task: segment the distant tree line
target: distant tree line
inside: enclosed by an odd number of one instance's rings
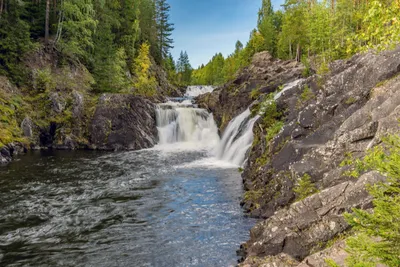
[[[274,11],[270,0],[262,0],[262,5],[259,11],[257,28],[251,32],[249,42],[244,47],[238,40],[234,53],[225,58],[219,52],[212,58],[209,63],[193,71],[191,80],[193,84],[221,84],[231,79],[239,69],[249,64],[253,55],[260,51],[268,51],[272,56],[282,59],[293,59],[304,62],[308,66],[312,65],[315,69],[321,72],[326,71],[327,64],[333,60],[346,58],[356,53],[371,49],[382,50],[392,47],[400,42],[400,0],[325,0],[321,1],[313,0],[286,0],[281,10]]]

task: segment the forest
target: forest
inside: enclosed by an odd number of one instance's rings
[[[250,63],[251,58],[256,52],[267,51],[276,58],[283,59],[293,59],[303,62],[308,68],[320,73],[326,72],[330,61],[347,58],[357,53],[372,49],[379,51],[390,48],[400,41],[400,1],[396,0],[335,0],[328,1],[304,0],[286,0],[282,7],[274,9],[270,0],[262,0],[262,6],[259,10],[257,28],[252,31],[248,42],[245,46],[238,40],[234,53],[225,58],[221,53],[217,53],[207,64],[193,71],[192,84],[210,84],[219,85],[232,79],[236,72]]]
[[[170,82],[176,85],[201,84],[220,85],[232,79],[237,71],[249,64],[253,55],[261,51],[267,51],[276,58],[300,60],[309,68],[322,73],[327,70],[328,63],[334,60],[348,58],[356,53],[371,49],[380,50],[386,49],[400,40],[400,2],[396,0],[378,0],[374,1],[360,0],[351,1],[347,0],[327,1],[305,0],[286,0],[282,7],[273,8],[270,0],[262,0],[262,6],[258,13],[257,28],[252,31],[246,46],[237,40],[233,53],[226,57],[218,52],[207,64],[193,70],[190,64],[188,54],[183,50],[176,61],[170,53],[173,43],[172,34],[174,27],[169,18],[170,7],[166,0],[130,0],[126,1],[74,0],[19,1],[13,0],[0,0],[0,74],[9,76],[17,84],[23,84],[27,79],[21,62],[27,53],[43,45],[49,50],[55,51],[66,61],[84,65],[93,78],[93,89],[98,92],[135,92],[142,95],[153,95],[157,81],[152,66],[157,65],[164,69]]]
[[[129,0],[125,1],[117,0],[108,1],[98,0],[48,0],[44,1],[36,0],[32,1],[0,0],[0,74],[8,76],[18,85],[26,84],[28,79],[22,62],[28,53],[43,47],[47,53],[56,53],[59,59],[59,65],[67,64],[84,65],[93,80],[93,89],[97,92],[134,92],[143,95],[150,95],[154,93],[156,80],[152,69],[154,65],[163,66],[171,80],[183,77],[176,75],[175,63],[170,53],[173,43],[171,36],[174,26],[169,20],[169,13],[170,7],[166,0]],[[178,64],[180,70],[185,73],[190,67],[186,53],[186,60]],[[181,59],[185,60],[184,52]]]

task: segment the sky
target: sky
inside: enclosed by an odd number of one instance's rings
[[[239,40],[245,45],[248,41],[251,30],[255,28],[257,24],[257,13],[261,5],[261,0],[168,0],[171,7],[170,14],[170,20],[174,25],[175,29],[172,36],[174,40],[174,47],[171,52],[176,61],[177,60],[181,50],[187,51],[192,68],[196,68],[202,64],[206,64],[212,57],[216,53],[221,52],[225,57],[234,51],[236,41]],[[274,9],[278,9],[284,0],[272,0]]]

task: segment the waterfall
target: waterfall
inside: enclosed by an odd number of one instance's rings
[[[159,145],[171,144],[180,142],[195,143],[200,147],[210,147],[214,146],[219,142],[218,129],[212,115],[205,110],[204,109],[196,108],[190,102],[186,100],[180,103],[170,101],[166,103],[158,105],[156,110],[157,126],[159,137]]]
[[[250,109],[246,109],[245,111],[230,121],[222,137],[222,139],[217,148],[216,153],[218,158],[241,166],[244,164],[247,151],[252,144],[254,136],[253,135],[253,127],[255,122],[260,116],[256,116],[252,119]]]
[[[188,86],[187,90],[185,94],[186,97],[190,97],[193,98],[198,96],[202,94],[208,93],[213,91],[216,88],[213,86]]]
[[[228,125],[221,139],[218,134],[218,128],[211,113],[204,109],[198,108],[193,104],[191,99],[205,91],[209,92],[214,89],[210,86],[189,86],[183,101],[180,99],[171,100],[165,103],[157,105],[156,112],[157,127],[159,136],[159,145],[175,144],[173,146],[185,147],[199,149],[207,149],[213,157],[214,161],[224,161],[241,167],[245,163],[246,154],[252,143],[253,139],[253,126],[258,117],[251,118],[250,110],[248,109],[233,119]]]

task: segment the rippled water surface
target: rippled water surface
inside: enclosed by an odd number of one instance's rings
[[[237,260],[235,251],[248,237],[248,231],[255,221],[243,216],[239,203],[242,190],[241,179],[236,167],[221,166],[208,157],[205,151],[153,149],[134,152],[108,153],[78,151],[74,152],[45,152],[27,155],[5,167],[0,167],[0,266],[205,266],[234,266]]]

